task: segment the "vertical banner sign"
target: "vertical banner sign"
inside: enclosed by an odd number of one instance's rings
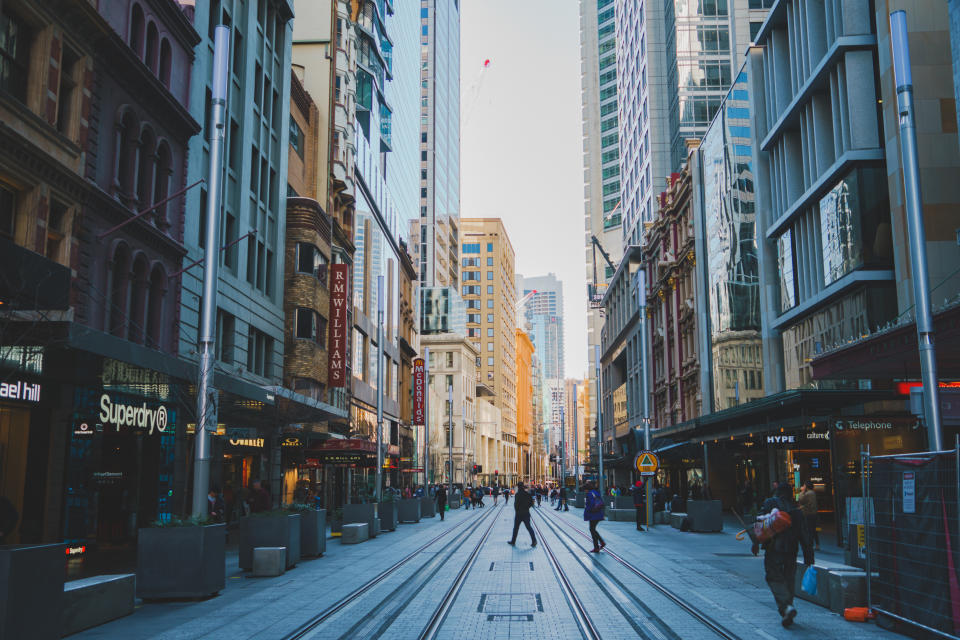
[[[425,362],[423,358],[415,358],[413,365],[413,425],[420,426],[425,425],[425,403],[426,391],[425,368]]]
[[[916,513],[916,479],[915,472],[902,472],[902,491],[903,513],[908,514]]]
[[[346,360],[349,330],[347,318],[347,287],[349,265],[341,263],[330,266],[330,293],[329,302],[330,306],[328,332],[328,387],[345,387]]]

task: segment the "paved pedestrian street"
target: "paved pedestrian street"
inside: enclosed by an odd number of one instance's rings
[[[717,534],[684,533],[663,525],[641,534],[632,523],[604,521],[599,527],[611,553],[589,554],[590,540],[579,508],[560,513],[545,505],[533,509],[532,522],[539,542],[535,548],[522,525],[515,546],[506,545],[512,530],[514,505],[494,507],[489,499],[483,509],[449,511],[444,522],[437,518],[406,525],[358,545],[345,546],[330,538],[325,556],[303,562],[278,578],[252,578],[236,569],[236,555],[229,558],[227,587],[218,597],[198,602],[140,603],[133,615],[73,636],[79,639],[136,638],[164,640],[186,639],[377,638],[498,639],[638,638],[665,639],[724,638],[872,638],[901,637],[870,624],[851,623],[826,609],[797,600],[799,614],[793,628],[783,629],[772,598],[763,580],[762,559],[752,557],[746,544],[735,540],[731,529]],[[657,584],[643,580],[638,571]]]

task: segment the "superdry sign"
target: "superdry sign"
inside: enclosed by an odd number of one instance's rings
[[[348,281],[349,265],[340,263],[330,266],[330,284],[328,340],[328,387],[345,387],[346,360],[349,330],[347,317],[348,287]]]
[[[413,369],[413,425],[424,425],[426,385],[426,373],[425,362],[423,358],[418,358],[414,360]]]

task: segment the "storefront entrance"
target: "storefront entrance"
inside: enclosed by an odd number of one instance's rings
[[[0,403],[0,496],[10,501],[18,516],[18,520],[13,531],[6,536],[5,542],[9,544],[20,542],[19,533],[24,511],[23,499],[26,479],[27,451],[30,422],[30,410]]]

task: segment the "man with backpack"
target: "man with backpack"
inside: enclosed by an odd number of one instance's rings
[[[794,501],[792,485],[782,481],[777,487],[774,496],[765,503],[788,515],[790,519],[790,526],[763,543],[765,579],[775,599],[781,618],[781,622],[784,627],[791,626],[798,612],[793,604],[795,592],[796,564],[798,549],[802,547],[804,564],[808,566],[814,564],[814,551],[803,513]],[[756,542],[753,551],[757,552]]]

